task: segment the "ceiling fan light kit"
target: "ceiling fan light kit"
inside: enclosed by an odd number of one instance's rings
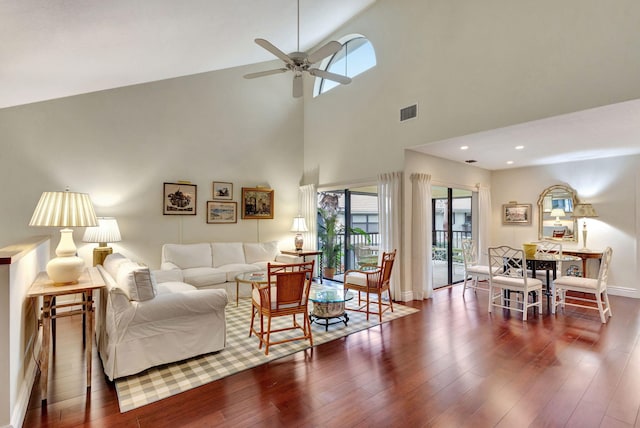
[[[302,76],[305,71],[311,76],[325,78],[343,84],[350,84],[351,78],[316,68],[310,67],[325,58],[334,54],[342,48],[342,44],[336,41],[330,41],[315,51],[309,54],[300,51],[299,44],[300,31],[299,30],[299,0],[298,1],[298,31],[297,51],[291,53],[287,55],[267,40],[260,38],[255,39],[255,43],[271,53],[283,61],[285,66],[281,68],[248,74],[243,77],[250,79],[283,73],[289,71],[294,72],[293,87],[293,97],[297,98],[303,96],[303,85]]]

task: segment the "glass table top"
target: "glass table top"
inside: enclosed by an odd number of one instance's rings
[[[348,301],[353,299],[354,295],[347,290],[346,293],[342,286],[329,285],[325,284],[312,284],[310,289],[309,300],[315,303],[338,303]]]

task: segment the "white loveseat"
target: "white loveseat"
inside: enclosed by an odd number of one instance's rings
[[[180,270],[185,282],[199,288],[220,288],[226,290],[229,295],[235,298],[236,288],[235,278],[238,274],[248,272],[266,271],[268,263],[299,263],[302,259],[297,256],[281,254],[279,250],[277,241],[262,243],[223,242],[184,244],[163,244],[162,253],[161,270]]]
[[[131,261],[119,254],[111,254],[98,268],[104,278],[106,286],[101,292],[97,304],[96,329],[96,342],[106,375],[110,380],[137,373],[151,367],[181,360],[223,349],[226,344],[226,331],[225,308],[228,302],[227,294],[222,290],[200,290],[182,281],[181,271],[152,271]]]

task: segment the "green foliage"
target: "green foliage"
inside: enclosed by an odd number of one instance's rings
[[[323,254],[323,260],[326,267],[335,268],[341,253],[341,246],[338,238],[345,228],[339,223],[337,212],[335,211],[319,208],[318,211],[322,222],[318,226],[318,236]]]

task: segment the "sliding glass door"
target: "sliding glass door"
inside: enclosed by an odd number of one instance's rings
[[[365,261],[377,260],[377,247],[379,243],[378,222],[378,202],[376,186],[364,187],[322,192],[318,193],[318,207],[321,208],[328,203],[337,205],[337,217],[334,242],[335,250],[331,252],[332,260],[330,264],[336,269],[331,273],[324,273],[325,278],[332,279],[339,282],[343,281],[343,274],[346,270],[362,268]],[[323,232],[327,223],[326,219],[321,214],[319,209],[318,222],[319,237],[318,248],[322,250],[324,244],[323,240],[326,236]],[[325,253],[324,267],[328,265],[328,254]]]
[[[433,186],[432,191],[432,240],[433,244],[432,251],[433,283],[435,288],[446,286],[463,280],[464,268],[462,253],[462,239],[472,239],[472,212],[474,193],[467,190]]]

